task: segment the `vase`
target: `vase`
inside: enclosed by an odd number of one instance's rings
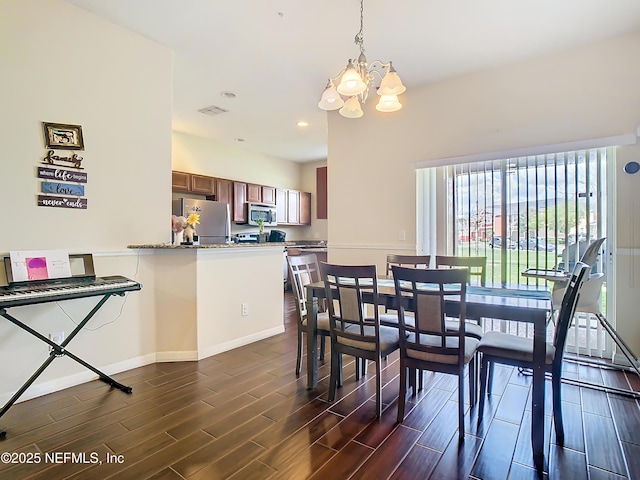
[[[180,245],[183,241],[184,231],[179,231],[181,232],[174,232],[174,239],[173,244],[176,245]]]

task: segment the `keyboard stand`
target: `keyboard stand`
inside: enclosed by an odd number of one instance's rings
[[[98,375],[100,380],[126,393],[132,393],[132,388],[124,385],[118,382],[67,350],[66,347],[111,296],[116,295],[123,296],[124,292],[120,293],[111,293],[105,294],[93,308],[62,343],[58,344],[43,335],[6,312],[6,308],[0,308],[0,315],[27,332],[49,345],[51,349],[49,356],[42,364],[12,397],[4,406],[0,412],[0,419],[19,398],[35,381],[53,361],[56,357],[67,356],[84,366]],[[0,439],[6,438],[6,431],[0,430]]]

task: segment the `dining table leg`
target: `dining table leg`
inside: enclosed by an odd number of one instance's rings
[[[544,448],[544,436],[545,374],[546,334],[546,317],[537,320],[534,324],[534,337],[533,354],[534,366],[533,370],[532,413],[531,438],[534,463],[536,468],[539,473],[546,471]]]
[[[311,289],[308,289],[307,294],[307,329],[306,333],[307,347],[307,388],[312,389],[317,387],[318,379],[318,362],[317,347],[318,349],[317,328],[318,300],[313,294]]]

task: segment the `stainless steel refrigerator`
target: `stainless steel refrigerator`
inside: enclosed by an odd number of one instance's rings
[[[199,238],[200,244],[220,244],[229,243],[231,239],[230,214],[230,209],[228,203],[205,200],[198,200],[186,198],[173,199],[173,215],[188,217],[192,213],[200,214],[199,223],[196,227],[196,231]]]

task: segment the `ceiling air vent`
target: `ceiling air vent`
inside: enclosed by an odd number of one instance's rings
[[[215,106],[210,106],[197,110],[200,112],[207,115],[212,115],[212,116],[228,112],[228,110]]]

